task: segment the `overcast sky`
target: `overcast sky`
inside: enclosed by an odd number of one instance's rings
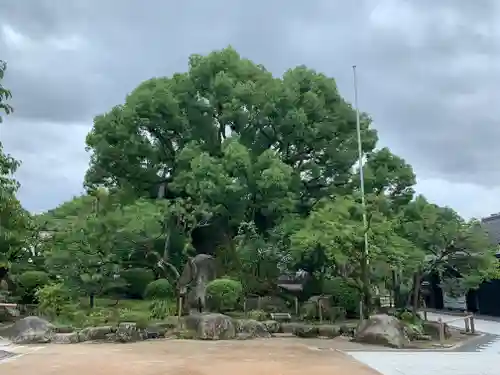
[[[500,2],[496,0],[297,0],[247,1],[239,0],[183,1],[161,0],[3,0],[0,4],[0,58],[10,63],[5,83],[12,91],[16,112],[1,125],[0,138],[7,150],[24,163],[17,176],[22,184],[20,198],[27,208],[36,212],[52,208],[82,191],[82,180],[89,161],[83,143],[94,116],[123,101],[125,95],[142,81],[151,77],[186,70],[188,56],[193,53],[204,53],[232,45],[244,56],[264,65],[276,74],[303,63],[336,78],[342,93],[349,101],[353,98],[351,65],[358,64],[360,107],[373,116],[382,143],[413,165],[418,177],[417,190],[439,204],[451,206],[467,217],[481,217],[500,210],[500,91]]]

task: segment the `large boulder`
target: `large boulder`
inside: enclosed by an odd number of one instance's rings
[[[15,323],[11,329],[11,342],[18,344],[30,344],[47,343],[51,341],[54,336],[54,326],[47,321],[39,317],[34,316],[30,316],[19,320]]]
[[[281,325],[278,321],[274,320],[267,320],[262,322],[265,326],[267,328],[268,332],[272,334],[279,333],[281,330]]]
[[[90,327],[82,329],[78,334],[80,342],[100,340],[106,340],[108,336],[107,335],[115,332],[115,328],[111,326],[100,326],[96,327]]]
[[[194,332],[197,339],[207,340],[236,339],[236,328],[231,317],[217,313],[204,313],[202,314],[191,314],[184,319],[185,328],[190,331]]]
[[[183,308],[186,312],[195,313],[201,308],[202,312],[206,305],[206,288],[209,282],[215,279],[217,274],[216,269],[217,269],[215,260],[210,254],[197,254],[196,256],[189,258],[178,281],[178,285],[177,286],[180,294],[187,297],[183,299],[184,304]]]
[[[73,332],[69,333],[55,333],[51,341],[52,343],[57,344],[71,344],[78,343],[79,341],[79,336],[77,332]]]
[[[319,330],[318,326],[316,326],[309,324],[299,324],[294,327],[292,332],[295,336],[303,338],[315,338],[319,336]]]
[[[114,335],[114,341],[118,342],[123,343],[135,342],[146,338],[141,330],[138,329],[136,323],[130,322],[124,322],[119,324],[116,331]]]
[[[288,322],[284,323],[281,323],[280,326],[280,332],[288,334],[292,334],[297,326],[299,326],[303,323],[295,322]]]
[[[246,338],[269,338],[272,336],[264,323],[255,320],[249,319],[243,319],[239,320],[236,320],[235,323],[237,335]]]
[[[320,325],[318,326],[319,336],[324,337],[331,338],[335,338],[341,335],[340,331],[340,327],[335,325],[323,324],[325,325]]]
[[[409,344],[409,340],[405,333],[404,326],[396,317],[383,314],[378,315],[374,315],[360,323],[358,328],[354,337],[354,341],[362,343],[385,346],[396,348],[402,348]]]

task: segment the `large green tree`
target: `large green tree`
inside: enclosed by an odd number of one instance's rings
[[[100,186],[127,192],[133,197],[165,199],[183,215],[169,215],[175,225],[165,225],[165,251],[168,247],[169,229],[181,224],[183,236],[190,237],[196,251],[220,255],[232,260],[238,251],[250,248],[238,233],[242,225],[251,228],[259,243],[270,243],[273,250],[276,240],[281,255],[299,224],[312,220],[310,214],[335,196],[359,196],[356,165],[357,157],[356,112],[339,94],[334,80],[303,66],[288,70],[280,77],[275,77],[262,66],[243,58],[231,47],[204,56],[194,55],[189,58],[189,71],[142,82],[126,99],[124,103],[95,118],[93,128],[87,137],[87,148],[91,153],[91,164],[84,181],[90,190]],[[415,177],[411,166],[385,148],[376,150],[377,134],[370,126],[371,121],[368,115],[361,113],[362,148],[368,158],[364,166],[367,194],[386,203],[376,209],[396,227],[402,208],[412,200]],[[332,264],[329,257],[302,257],[294,263],[286,262],[290,268],[307,268],[312,274]],[[364,254],[362,243],[355,246],[359,254]],[[351,217],[352,223],[362,219]],[[350,230],[359,234],[351,224]]]
[[[479,222],[474,220],[466,221],[451,208],[438,206],[428,202],[423,196],[419,196],[406,206],[401,221],[399,233],[407,238],[425,254],[416,271],[413,284],[413,305],[415,311],[417,306],[421,280],[424,275],[434,273],[439,274],[443,283],[442,287],[453,295],[457,290],[449,290],[458,288],[463,292],[469,289],[475,289],[484,281],[499,277],[499,263],[495,256],[496,250]]]
[[[348,186],[357,155],[355,112],[339,94],[334,80],[303,67],[288,70],[281,78],[276,78],[263,67],[241,57],[231,47],[205,56],[194,55],[190,58],[188,71],[171,77],[155,78],[143,83],[127,97],[124,104],[115,107],[109,112],[95,118],[93,129],[87,138],[88,149],[92,152],[91,165],[86,175],[87,186],[101,185],[126,188],[140,196],[156,196],[160,185],[167,199],[186,198],[209,205],[213,220],[198,231],[206,237],[211,236],[212,250],[226,238],[235,236],[241,218],[253,220],[257,229],[264,232],[274,226],[284,207],[306,215],[318,200]],[[377,138],[367,116],[362,116],[363,149],[372,151]],[[285,183],[289,186],[286,192],[281,186]]]
[[[367,198],[367,228],[364,227],[362,219],[363,208],[359,200],[351,196],[341,196],[326,200],[317,206],[305,221],[303,228],[293,235],[292,240],[294,256],[302,261],[306,258],[316,258],[324,259],[320,277],[331,276],[336,277],[340,276],[352,281],[354,286],[358,288],[364,297],[364,302],[367,307],[366,315],[370,310],[372,292],[369,284],[375,281],[376,272],[367,272],[367,267],[381,269],[386,266],[385,272],[417,262],[423,255],[411,242],[396,233],[398,221],[386,215],[389,200],[384,196],[370,194]],[[369,251],[365,253],[364,240],[365,232],[368,236]],[[368,279],[371,273],[372,280]]]
[[[28,246],[24,237],[29,221],[29,215],[22,207],[16,196],[19,184],[13,175],[21,164],[10,155],[5,153],[1,141],[0,144],[0,281],[6,276],[11,263],[16,261],[23,256],[24,249]],[[1,84],[6,70],[6,63],[0,60],[0,123],[2,123],[2,111],[8,114],[12,112],[12,107],[6,102],[11,96],[11,92]]]

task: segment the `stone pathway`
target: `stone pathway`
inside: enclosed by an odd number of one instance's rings
[[[35,352],[39,350],[44,348],[44,346],[26,346],[13,344],[9,341],[0,336],[0,364],[4,363],[11,360],[29,353]]]
[[[351,356],[378,371],[383,375],[498,375],[500,371],[495,367],[500,359],[500,322],[475,319],[476,330],[488,334],[479,340],[450,352],[428,351],[406,351],[366,352],[348,352]],[[437,320],[440,316],[444,322],[457,318],[455,316],[442,314],[428,313],[428,320]],[[464,328],[462,320],[449,324],[458,328]]]

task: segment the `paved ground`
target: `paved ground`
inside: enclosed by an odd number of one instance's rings
[[[341,339],[329,340],[312,339],[299,341],[295,339],[276,338],[271,340],[233,341],[206,342],[174,340],[153,341],[127,345],[107,344],[52,345],[42,346],[16,346],[0,339],[0,374],[21,375],[32,372],[38,375],[52,375],[70,372],[76,375],[115,375],[155,375],[159,374],[192,375],[260,374],[287,375],[310,373],[317,375],[334,375],[347,373],[351,375],[377,375],[377,371],[383,375],[498,375],[500,371],[495,366],[500,359],[500,322],[476,318],[476,329],[487,334],[468,343],[452,352],[426,351],[398,351],[372,347],[370,351],[358,344],[345,342]],[[429,314],[429,320],[437,320],[440,316],[445,322],[455,317],[442,314]],[[463,320],[450,324],[463,329]],[[347,350],[350,357],[340,353],[337,349]],[[354,358],[365,364],[357,363]]]
[[[496,366],[500,359],[500,322],[480,319],[476,319],[476,331],[487,333],[484,337],[453,352],[438,352],[434,351],[424,352],[407,351],[403,352],[348,352],[351,356],[375,369],[384,375],[498,375],[500,371]],[[455,316],[434,313],[428,315],[429,320],[437,320],[440,316],[445,322],[455,318]],[[463,320],[449,324],[459,328],[464,328]]]
[[[149,341],[133,344],[96,344],[48,345],[42,349],[21,357],[16,357],[0,363],[0,374],[17,375],[35,374],[40,375],[59,375],[63,374],[86,375],[214,375],[302,375],[306,374],[323,375],[378,375],[375,371],[346,355],[331,348],[322,350],[299,343],[295,340],[279,339],[268,340],[228,341],[209,342],[173,340]]]

